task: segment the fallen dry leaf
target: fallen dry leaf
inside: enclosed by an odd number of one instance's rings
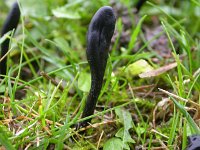
[[[146,78],[158,76],[176,67],[177,65],[176,61],[175,63],[172,63],[167,65],[154,70],[146,72],[139,74],[139,77],[142,78]]]

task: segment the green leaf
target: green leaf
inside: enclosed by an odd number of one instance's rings
[[[25,16],[29,15],[35,17],[44,17],[48,15],[47,8],[48,4],[44,1],[34,2],[36,1],[27,0],[29,1],[25,0],[20,0],[20,3],[22,7],[22,14]]]
[[[81,72],[78,79],[78,87],[81,91],[85,92],[89,92],[90,88],[91,82],[90,74],[89,74],[85,72]]]
[[[125,130],[127,130],[128,131],[131,127],[132,129],[133,124],[131,114],[127,111],[121,108],[117,108],[116,110],[115,108],[115,112],[119,118],[120,122],[124,125]]]
[[[140,126],[136,128],[136,132],[141,135],[141,134],[145,133],[146,129]]]
[[[53,15],[59,18],[75,19],[80,19],[81,17],[79,11],[79,9],[82,7],[78,6],[84,1],[82,0],[75,0],[77,1],[72,1],[65,5],[65,6],[57,8],[52,10]]]
[[[123,150],[123,141],[122,143],[121,139],[117,138],[113,138],[109,139],[105,144],[104,143],[103,150]]]
[[[5,85],[1,85],[0,88],[0,93],[4,93],[6,88],[6,86]]]
[[[131,137],[130,133],[126,130],[125,131],[123,126],[120,130],[119,129],[115,136],[120,138],[123,139],[123,143],[135,143],[135,142]]]
[[[139,60],[129,65],[125,70],[125,72],[126,76],[131,77],[139,74],[142,73],[150,71],[154,70],[153,69],[153,68],[146,60],[142,59]]]
[[[81,17],[78,11],[74,10],[64,7],[59,7],[59,8],[52,10],[53,15],[59,18],[76,19],[80,19]]]

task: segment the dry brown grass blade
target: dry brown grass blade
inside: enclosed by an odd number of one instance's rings
[[[158,88],[158,90],[168,95],[177,99],[178,100],[185,101],[183,102],[188,102],[199,108],[200,106],[199,104],[194,102],[194,101],[187,99],[185,99],[181,97],[167,91],[162,89]]]

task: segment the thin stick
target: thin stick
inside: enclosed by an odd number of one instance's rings
[[[151,129],[151,132],[153,132],[167,139],[169,139],[169,137],[161,133],[154,129]]]
[[[200,107],[200,105],[199,104],[194,102],[191,100],[185,99],[181,97],[167,91],[160,88],[158,88],[158,90],[164,93],[177,99],[182,101],[191,103],[197,107]]]
[[[102,125],[109,124],[111,124],[117,121],[115,120],[109,120],[111,121],[107,121],[99,123],[91,124],[85,127],[79,129],[77,132],[81,132],[91,128],[96,128]]]
[[[99,149],[100,143],[104,133],[104,132],[103,130],[98,141],[97,148],[98,149]]]
[[[41,75],[45,78],[49,80],[56,86],[58,86],[58,82],[54,79],[52,78],[47,74],[43,71],[41,71],[40,74]],[[61,85],[59,85],[59,89],[62,91],[64,91],[64,87]]]

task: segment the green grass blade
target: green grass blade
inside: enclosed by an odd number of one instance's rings
[[[6,133],[5,132],[2,128],[1,126],[0,129],[0,143],[8,150],[15,150],[15,149],[12,144],[8,138]]]
[[[186,116],[186,119],[193,130],[192,129],[193,133],[194,134],[200,134],[200,129],[199,128],[190,115],[185,109],[183,105],[182,105],[178,102],[172,97],[170,95],[171,100],[173,101],[175,105],[180,111],[184,116],[185,118]]]
[[[139,33],[141,29],[141,26],[143,22],[147,16],[148,15],[144,15],[140,20],[135,29],[132,33],[131,36],[130,41],[128,47],[127,53],[129,53],[132,49],[134,46],[137,39]]]

